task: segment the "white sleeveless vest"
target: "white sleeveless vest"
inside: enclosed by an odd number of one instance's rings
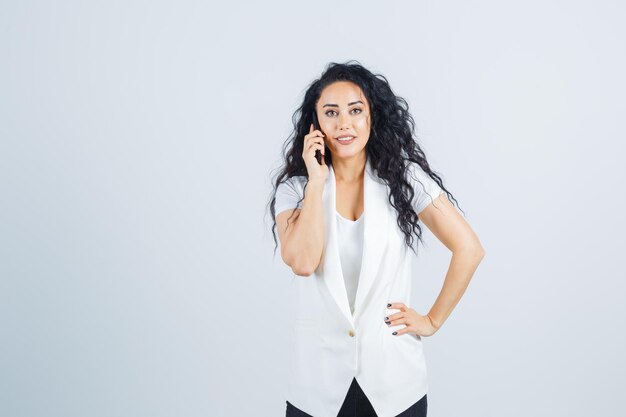
[[[357,380],[379,417],[395,417],[422,398],[428,392],[427,371],[421,337],[414,334],[395,336],[391,332],[402,329],[405,325],[387,326],[383,318],[400,310],[387,308],[387,303],[401,302],[410,307],[412,263],[416,256],[405,246],[404,237],[396,222],[396,211],[388,201],[388,187],[376,175],[368,160],[364,180],[364,221],[363,254],[353,316],[350,307],[342,273],[337,242],[336,189],[334,172],[331,165],[323,193],[325,244],[321,263],[310,277],[296,276],[294,280],[296,299],[295,324],[290,350],[289,377],[286,383],[286,399],[299,409],[315,417],[336,417],[341,407],[353,378]]]

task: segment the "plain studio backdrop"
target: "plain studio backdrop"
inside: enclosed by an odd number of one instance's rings
[[[145,1],[101,2],[65,1],[2,1],[0,17],[0,415],[13,417],[192,416],[283,416],[293,273],[275,253],[267,206],[271,177],[279,166],[281,148],[292,129],[291,119],[307,86],[330,63],[353,59],[388,78],[395,93],[405,98],[416,121],[418,137],[435,171],[441,174],[487,251],[463,298],[439,332],[423,341],[430,378],[429,417],[610,416],[622,411],[626,316],[624,258],[625,167],[625,5],[618,1],[434,1],[259,2]],[[425,315],[441,288],[450,258],[450,252],[425,228],[426,245],[420,248],[411,306]]]

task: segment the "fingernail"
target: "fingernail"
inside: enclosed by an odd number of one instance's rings
[[[388,325],[390,325],[390,322],[388,321],[384,322]]]
[[[391,334],[396,335],[397,335],[397,332],[394,332]]]
[[[386,318],[383,320],[387,321],[388,319],[388,317],[384,317]]]
[[[387,307],[391,307],[391,304],[387,304]]]

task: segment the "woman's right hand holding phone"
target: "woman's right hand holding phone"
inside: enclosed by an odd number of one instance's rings
[[[316,151],[325,152],[323,133],[319,130],[315,130],[311,123],[310,131],[304,138],[302,156],[308,172],[308,180],[304,193],[303,203],[301,209],[295,209],[299,213],[293,221],[287,220],[291,215],[287,210],[277,215],[276,220],[279,232],[279,237],[281,241],[281,256],[285,263],[290,266],[294,273],[299,276],[310,276],[318,267],[321,261],[324,247],[325,238],[323,194],[325,183],[329,175],[329,166],[324,163],[320,164],[315,156]]]
[[[319,130],[315,130],[313,124],[311,124],[309,133],[304,137],[303,152],[302,156],[305,162],[307,169],[309,182],[313,182],[324,183],[329,175],[329,169],[324,160],[325,146],[323,137],[323,133]],[[321,151],[323,164],[320,164],[315,156],[317,150]]]

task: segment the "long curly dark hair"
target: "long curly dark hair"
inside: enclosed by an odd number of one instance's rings
[[[306,90],[302,105],[293,113],[294,130],[285,143],[282,150],[284,164],[272,181],[273,189],[269,206],[273,222],[272,231],[275,244],[274,255],[278,246],[276,235],[276,215],[275,211],[276,191],[281,182],[294,176],[304,176],[308,178],[308,172],[302,157],[304,138],[313,122],[313,112],[324,88],[337,81],[350,81],[359,86],[369,101],[371,120],[370,136],[366,146],[367,159],[390,189],[389,202],[397,211],[397,224],[405,236],[405,244],[417,254],[417,250],[413,246],[415,233],[418,241],[423,243],[421,225],[411,203],[414,196],[414,190],[408,179],[408,161],[416,163],[433,179],[456,205],[460,208],[458,202],[444,186],[441,177],[430,168],[424,152],[414,138],[415,124],[410,114],[406,100],[394,94],[386,78],[382,75],[373,73],[354,60],[343,63],[329,63],[319,79],[313,81]],[[326,151],[325,163],[332,165],[332,155]]]

